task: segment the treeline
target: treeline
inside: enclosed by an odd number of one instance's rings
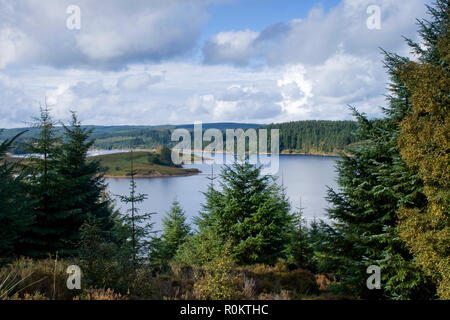
[[[355,134],[357,123],[353,121],[297,121],[293,122],[268,125],[267,129],[280,129],[280,152],[313,153],[338,153],[345,150],[347,146],[357,141]]]
[[[205,124],[202,131],[216,127],[223,132],[224,149],[226,146],[226,129],[232,129],[241,128],[245,130],[249,128],[260,129],[258,128],[275,129],[280,129],[280,152],[313,153],[322,153],[326,154],[343,152],[346,147],[357,141],[354,133],[356,129],[356,122],[352,121],[297,121],[288,123],[274,124],[263,126],[247,124],[231,124],[233,123]],[[178,128],[183,128],[189,130],[193,134],[193,126],[187,125],[183,126],[140,127],[109,127],[105,128],[99,127],[86,127],[86,129],[92,129],[93,148],[109,150],[112,149],[153,149],[159,146],[172,147],[178,143],[171,140],[172,131]],[[26,153],[26,141],[39,133],[35,130],[31,129],[31,131],[18,139],[14,145],[12,150],[16,153]],[[5,137],[9,138],[19,132],[19,129],[11,129],[5,132]],[[55,128],[55,133],[58,137],[63,134],[63,130],[59,128]],[[204,147],[209,143],[204,142]]]
[[[174,143],[171,142],[171,137],[172,129],[135,129],[135,130],[106,133],[97,135],[93,147],[95,148],[108,150],[115,149],[127,149],[131,148],[138,149],[152,149],[161,146],[170,146]]]

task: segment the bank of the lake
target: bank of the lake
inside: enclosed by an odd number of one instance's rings
[[[88,158],[91,160],[98,160],[100,163],[106,178],[130,178],[131,160],[133,161],[133,168],[135,172],[135,178],[159,178],[174,177],[189,176],[199,174],[200,170],[193,168],[185,168],[174,166],[158,164],[152,162],[150,156],[154,154],[154,152],[148,151],[140,151],[136,152],[125,152],[96,155]]]

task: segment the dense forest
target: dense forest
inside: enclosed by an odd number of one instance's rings
[[[298,121],[289,123],[273,124],[266,127],[268,129],[280,129],[280,152],[313,153],[338,153],[346,149],[347,146],[357,141],[355,134],[357,126],[356,122],[352,121]]]
[[[428,7],[429,19],[418,22],[421,44],[405,39],[416,56],[414,60],[384,51],[384,62],[390,79],[384,118],[370,119],[352,107],[356,123],[309,122],[284,124],[283,149],[316,151],[320,148],[335,151],[335,147],[347,142],[350,155],[343,155],[337,162],[338,188],[328,190],[328,223],[319,220],[306,224],[301,208],[291,208],[285,190],[270,176],[261,174],[261,168],[245,161],[227,165],[216,175],[211,175],[202,209],[193,225],[188,224],[183,209],[176,200],[166,213],[161,233],[153,228],[152,213],[140,212],[140,203],[152,195],[138,192],[135,180],[136,170],[131,153],[129,164],[130,185],[128,194],[118,196],[127,210],[120,213],[108,192],[99,162],[87,159],[87,152],[94,144],[92,128],[83,127],[74,112],[71,122],[57,127],[48,108],[44,105],[34,125],[34,134],[23,141],[28,152],[37,155],[26,164],[10,160],[6,155],[16,141],[29,133],[17,132],[0,142],[0,299],[110,299],[362,299],[417,300],[450,299],[450,0],[437,0],[433,7]],[[70,265],[80,266],[83,286],[74,290],[68,290],[66,268]],[[368,286],[368,270],[380,270],[380,285]],[[321,137],[336,135],[333,143],[321,143]],[[356,127],[354,140],[343,137],[352,130]]]
[[[280,129],[280,152],[336,154],[344,150],[350,144],[356,142],[354,132],[356,128],[356,122],[352,121],[298,121],[296,122],[274,124],[263,126],[257,124],[233,123],[215,123],[203,124],[203,131],[212,128],[222,130],[225,142],[225,130],[240,128],[245,130],[250,128]],[[183,128],[193,132],[193,125],[180,125],[178,126],[159,126],[149,127],[115,126],[108,127],[94,126],[85,126],[84,129],[92,129],[93,148],[109,150],[114,149],[153,149],[159,146],[173,147],[177,142],[171,140],[172,130]],[[24,142],[38,134],[36,128],[24,128],[20,129],[9,129],[4,131],[0,139],[9,139],[23,130],[30,130],[15,142],[12,151],[19,154],[27,152]],[[64,131],[59,127],[55,127],[55,135],[61,135]]]

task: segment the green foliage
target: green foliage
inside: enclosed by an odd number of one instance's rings
[[[224,139],[226,129],[236,129],[241,128],[245,130],[249,128],[255,128],[280,129],[280,151],[305,153],[334,154],[344,150],[349,145],[357,141],[352,132],[356,129],[356,123],[352,121],[297,121],[288,123],[274,124],[263,126],[256,124],[219,123],[203,124],[203,130],[214,128],[222,131]],[[131,126],[86,126],[85,128],[93,130],[92,136],[95,141],[93,147],[99,149],[155,149],[163,146],[169,148],[175,144],[171,139],[171,135],[174,129],[181,128],[187,129],[192,133],[193,125],[188,125],[184,126],[143,126],[139,127]],[[30,132],[25,135],[22,140],[26,140],[35,137],[38,131],[30,128]],[[18,133],[16,129],[9,129],[5,131],[7,139]],[[14,145],[15,153],[26,153],[26,150],[19,144]],[[54,133],[58,136],[62,135],[61,129],[56,128]],[[151,155],[151,163],[159,156]],[[208,143],[204,142],[204,146]]]
[[[306,221],[303,216],[302,208],[300,207],[296,213],[295,211],[294,222],[294,227],[292,233],[292,237],[290,245],[288,249],[288,261],[296,266],[300,268],[312,268],[312,249],[310,241],[309,232],[308,227]]]
[[[31,213],[31,207],[32,203],[27,196],[27,187],[24,182],[26,176],[26,172],[20,172],[15,175],[18,168],[18,164],[9,162],[6,157],[6,153],[13,143],[23,132],[14,137],[4,141],[0,145],[0,224],[2,227],[2,231],[0,234],[0,264],[5,260],[9,260],[14,256],[15,250],[15,244],[19,241],[22,234],[26,231],[33,221],[33,217]]]
[[[343,151],[349,145],[356,142],[356,138],[353,134],[356,129],[356,123],[352,121],[298,121],[278,124],[267,125],[267,129],[280,129],[280,151],[304,153],[337,153]]]
[[[237,287],[234,282],[235,270],[235,262],[230,250],[230,242],[226,242],[221,253],[222,254],[214,256],[212,259],[202,264],[201,269],[197,270],[194,275],[196,281],[193,289],[195,298],[202,300],[226,300],[237,299],[240,295],[239,289]]]
[[[148,162],[151,164],[156,164],[173,167],[180,167],[179,165],[175,165],[172,160],[172,153],[171,149],[168,148],[163,146],[159,146],[156,150],[156,152],[148,155]]]
[[[162,239],[162,249],[166,260],[171,260],[175,255],[178,249],[187,239],[191,231],[190,226],[186,222],[186,218],[185,214],[183,210],[180,206],[178,201],[174,200],[171,209],[163,219],[163,225],[164,229],[161,237]]]
[[[136,172],[135,177],[150,177],[173,176],[178,176],[194,174],[200,172],[194,168],[189,168],[185,169],[177,166],[171,166],[158,164],[154,162],[154,157],[159,157],[155,152],[140,151],[138,152],[133,152],[133,160],[135,172]],[[130,152],[122,152],[118,153],[108,154],[91,157],[87,161],[99,161],[102,168],[106,175],[116,177],[128,177],[130,173],[129,167],[130,167],[131,156]]]
[[[424,265],[424,261],[438,273],[448,273],[448,266],[439,270],[438,266],[445,266],[448,259],[448,232],[437,232],[445,229],[444,224],[426,223],[420,210],[427,205],[427,182],[420,169],[416,172],[410,168],[425,168],[429,173],[435,163],[439,173],[448,172],[448,162],[441,157],[448,146],[421,143],[437,137],[442,137],[448,112],[442,108],[448,105],[448,101],[440,105],[438,99],[448,100],[448,83],[428,68],[418,69],[406,58],[385,52],[385,64],[391,78],[388,108],[383,109],[387,118],[370,121],[355,111],[358,122],[358,137],[360,141],[351,151],[354,157],[344,157],[338,164],[340,191],[329,190],[328,198],[332,205],[328,215],[335,221],[329,231],[328,244],[319,254],[323,266],[335,271],[341,283],[355,294],[365,297],[380,297],[398,299],[429,299],[435,296],[435,286],[428,273],[424,273],[418,268],[417,263]],[[420,21],[419,33],[423,40],[423,46],[407,40],[423,64],[435,64],[449,71],[440,58],[440,51],[448,57],[448,49],[440,49],[439,44],[442,34],[448,31],[449,0],[437,0],[435,8],[428,7],[434,21]],[[377,294],[365,289],[366,267],[372,264],[381,266],[382,288]],[[433,109],[443,112],[440,121],[426,123]],[[430,255],[428,248],[437,248],[442,255]],[[436,242],[421,236],[427,234],[436,236]],[[398,150],[399,136],[401,136],[400,145],[404,149]],[[431,164],[426,162],[426,157],[433,159]],[[448,181],[439,174],[438,180]],[[406,242],[414,257],[410,253],[402,239]],[[406,165],[404,158],[409,162],[410,167]],[[434,263],[428,264],[434,258]]]
[[[399,140],[399,146],[402,157],[410,168],[423,182],[423,192],[426,197],[426,202],[403,205],[399,211],[400,220],[399,227],[401,237],[406,243],[416,259],[417,263],[427,275],[431,276],[438,286],[438,295],[443,299],[450,299],[450,115],[450,73],[449,69],[450,61],[450,1],[436,1],[436,8],[429,7],[429,11],[432,21],[421,21],[419,30],[424,42],[422,47],[410,41],[410,45],[415,49],[419,58],[419,62],[411,62],[399,69],[399,74],[406,87],[411,93],[411,108],[401,123],[401,130]]]
[[[80,266],[83,272],[83,280],[87,286],[91,286],[101,288],[113,288],[117,291],[123,293],[127,292],[135,266],[132,259],[133,252],[128,240],[129,231],[117,215],[115,215],[115,226],[112,231],[113,237],[110,232],[102,231],[102,228],[94,221],[86,221],[81,228],[81,238],[79,246],[79,252]]]
[[[59,148],[55,158],[55,170],[60,181],[60,188],[59,193],[64,200],[60,205],[58,209],[67,215],[67,219],[64,228],[65,239],[66,245],[64,249],[68,253],[70,248],[72,254],[76,254],[78,243],[80,239],[80,227],[88,219],[94,219],[103,231],[111,230],[113,223],[110,218],[111,214],[107,198],[102,196],[106,193],[106,186],[103,177],[100,173],[100,165],[98,161],[87,161],[87,152],[94,142],[88,140],[92,130],[86,130],[82,128],[74,112],[70,126],[63,125],[64,131],[63,142]]]
[[[74,113],[69,127],[63,124],[63,136],[56,137],[54,131],[54,122],[47,107],[42,107],[40,116],[35,125],[39,130],[39,135],[32,139],[28,148],[32,155],[28,161],[30,173],[27,177],[26,181],[33,204],[32,212],[36,218],[34,224],[25,232],[17,249],[18,253],[33,257],[45,257],[48,253],[68,256],[77,254],[77,246],[80,239],[80,227],[88,218],[97,219],[105,230],[112,227],[108,204],[104,197],[106,186],[101,175],[98,162],[86,160],[88,150],[92,145],[92,141],[88,141],[91,131],[82,129]]]
[[[224,166],[220,175],[220,191],[214,188],[213,181],[205,194],[206,203],[196,222],[201,233],[209,229],[213,230],[223,240],[231,240],[233,253],[239,264],[254,263],[275,263],[277,259],[286,255],[287,246],[290,240],[293,223],[293,216],[289,213],[290,205],[282,188],[275,183],[273,176],[261,176],[261,168],[251,164],[247,161],[240,164],[236,162],[230,166]]]
[[[333,220],[332,229],[328,231],[328,241],[318,256],[324,272],[334,272],[342,285],[350,294],[367,298],[389,298],[402,299],[431,297],[428,282],[414,267],[411,256],[398,236],[396,227],[398,222],[397,211],[400,203],[407,201],[420,201],[420,184],[412,183],[413,179],[405,168],[396,149],[396,136],[397,128],[394,121],[388,118],[370,121],[355,111],[359,124],[359,135],[362,142],[352,150],[353,157],[345,156],[337,163],[339,191],[329,190],[328,199],[332,206],[329,210],[329,218]],[[366,286],[366,268],[371,265],[380,265],[382,278],[382,290],[368,290]]]
[[[216,233],[211,230],[204,230],[203,232],[195,234],[187,238],[187,239],[179,248],[174,258],[175,262],[183,266],[190,267],[199,267],[214,260],[219,258],[224,253],[226,241],[220,238]]]
[[[28,149],[33,156],[29,158],[30,164],[29,169],[31,173],[27,179],[30,189],[30,195],[34,203],[32,212],[35,217],[35,222],[22,237],[18,252],[32,257],[45,257],[48,253],[55,254],[58,250],[64,255],[64,249],[72,246],[67,244],[65,236],[65,229],[70,221],[69,213],[60,210],[62,203],[66,200],[67,194],[63,193],[62,185],[64,182],[56,170],[56,158],[61,139],[55,136],[54,131],[55,122],[52,119],[48,108],[45,106],[40,108],[40,117],[36,119],[34,126],[40,131],[36,138],[31,139]]]
[[[152,213],[140,213],[137,205],[147,199],[147,194],[141,194],[136,192],[137,186],[134,177],[136,173],[133,166],[133,152],[130,152],[131,159],[130,178],[130,191],[129,195],[119,195],[120,201],[131,206],[123,217],[123,222],[126,227],[128,227],[129,233],[129,238],[132,254],[132,259],[135,266],[137,266],[138,262],[148,257],[151,244],[150,237],[152,233],[153,223],[149,222]]]

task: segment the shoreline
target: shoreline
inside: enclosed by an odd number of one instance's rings
[[[162,174],[142,175],[135,175],[134,178],[137,179],[141,179],[158,178],[162,178],[181,177],[185,177],[197,175],[202,173],[202,171],[197,171],[199,172],[192,172],[185,174],[164,175]],[[113,179],[129,179],[132,177],[127,175],[123,176],[123,175],[118,176],[112,175],[103,175],[104,178]]]
[[[182,169],[187,171],[185,173],[171,174],[162,174],[158,172],[156,172],[149,174],[138,174],[134,175],[134,178],[138,179],[157,178],[161,178],[180,177],[184,177],[197,175],[202,173],[203,172],[195,168],[191,168],[183,169],[185,168]],[[103,176],[104,178],[115,179],[115,178],[122,179],[129,179],[132,177],[129,175],[118,175],[104,174]]]
[[[315,153],[313,152],[307,153],[287,152],[281,152],[278,154],[283,155],[300,155],[313,156],[332,157],[341,157],[341,155],[337,153]],[[189,151],[193,152],[200,153],[202,152],[207,154],[211,154],[212,153],[194,149]],[[213,153],[224,154],[232,154],[226,151],[216,151]],[[259,153],[258,154],[270,155],[273,153]],[[248,155],[248,152],[244,153]]]

